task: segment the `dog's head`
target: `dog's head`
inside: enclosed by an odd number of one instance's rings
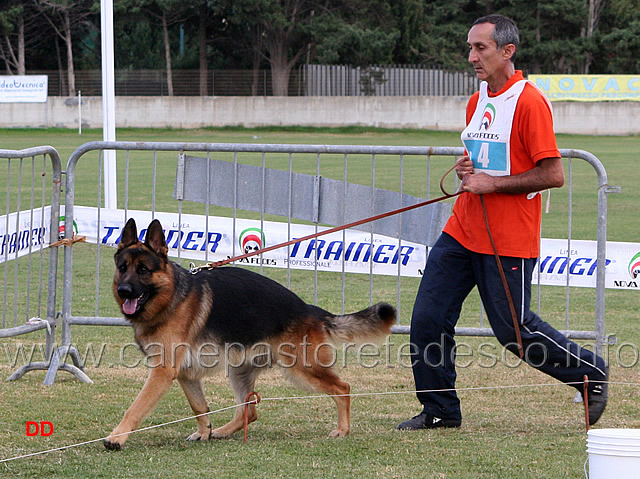
[[[147,230],[144,244],[139,241],[135,220],[131,218],[126,223],[114,257],[116,266],[113,282],[113,294],[125,317],[130,320],[149,320],[155,315],[158,309],[159,296],[167,289],[167,266],[169,262],[167,255],[168,250],[163,230],[158,220],[152,221]]]

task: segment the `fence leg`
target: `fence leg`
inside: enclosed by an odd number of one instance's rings
[[[52,355],[49,367],[43,385],[53,385],[58,370],[66,371],[71,373],[82,382],[92,384],[93,382],[84,372],[78,351],[71,346],[62,346]],[[67,355],[70,355],[74,364],[72,365],[60,360]]]
[[[12,374],[7,379],[7,381],[13,381],[21,379],[27,372],[39,370],[48,370],[50,363],[52,345],[54,344],[55,332],[55,323],[47,320],[38,320],[38,323],[46,324],[46,350],[45,352],[47,361],[33,361],[20,367]]]
[[[28,372],[36,370],[47,370],[49,366],[49,362],[33,362],[28,364],[24,365],[19,368],[12,374],[7,378],[7,381],[14,381],[20,379]]]

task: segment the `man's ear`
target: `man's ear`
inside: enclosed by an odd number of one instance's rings
[[[516,50],[517,47],[513,44],[508,44],[503,47],[503,58],[511,60],[515,54]]]
[[[127,222],[123,230],[118,246],[118,251],[132,245],[138,242],[137,229],[136,223],[134,219],[130,218]]]
[[[145,241],[145,245],[148,247],[158,255],[166,257],[168,252],[168,249],[163,231],[160,222],[156,219],[151,222],[147,229]]]

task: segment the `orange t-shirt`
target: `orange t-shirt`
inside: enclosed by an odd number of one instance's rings
[[[538,258],[541,215],[541,196],[537,195],[529,200],[526,194],[491,193],[484,196],[489,224],[499,255],[526,258]],[[515,175],[534,168],[537,162],[544,159],[560,157],[553,129],[553,118],[550,104],[540,91],[533,85],[528,83],[519,98],[515,112],[510,140],[511,174]],[[472,251],[485,254],[493,254],[493,249],[487,232],[479,194],[464,193],[458,197],[444,230],[466,248]],[[518,70],[497,94],[488,93],[490,97],[494,97],[506,91],[516,82],[523,79],[522,72]],[[467,125],[470,121],[477,105],[479,95],[477,91],[470,99],[467,106],[466,115]]]

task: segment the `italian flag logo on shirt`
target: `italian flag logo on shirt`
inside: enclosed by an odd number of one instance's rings
[[[496,112],[495,108],[490,102],[486,106],[482,116],[481,123],[481,129],[488,130],[491,126],[495,120]]]

